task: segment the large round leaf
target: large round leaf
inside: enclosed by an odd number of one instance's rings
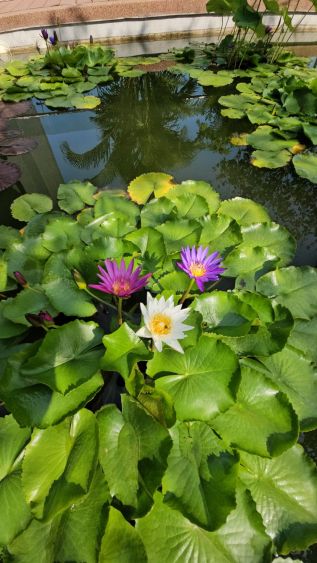
[[[228,200],[222,202],[218,211],[219,214],[223,214],[235,219],[238,224],[243,226],[261,222],[270,222],[270,218],[266,210],[262,206],[251,200],[245,198],[238,197]]]
[[[291,348],[286,346],[283,350],[266,358],[261,358],[262,364],[266,367],[267,371],[266,375],[271,378],[278,387],[287,395],[293,406],[298,416],[302,430],[311,430],[317,428],[317,372],[315,367],[304,357]]]
[[[215,333],[230,336],[241,336],[247,334],[251,327],[252,321],[257,318],[257,314],[252,307],[240,301],[238,297],[232,293],[219,291],[215,291],[211,293],[206,293],[197,297],[193,305],[194,309],[201,313],[204,323],[208,324],[208,329]]]
[[[85,182],[73,181],[66,184],[61,184],[58,189],[57,193],[58,203],[60,208],[70,214],[72,214],[82,209],[87,205],[94,205],[95,201],[93,196],[97,190],[90,182]]]
[[[259,278],[256,285],[257,291],[271,298],[275,298],[276,301],[289,309],[294,317],[308,320],[317,314],[317,271],[313,268],[307,266],[301,267],[291,266],[287,268],[282,268],[273,272],[270,272]]]
[[[28,221],[32,218],[38,213],[44,213],[48,212],[52,210],[53,204],[52,200],[47,196],[43,194],[34,193],[32,194],[25,194],[16,198],[13,202],[11,206],[11,210],[12,216],[20,221]]]
[[[236,402],[226,412],[219,415],[212,423],[213,428],[228,442],[233,446],[265,457],[269,457],[279,455],[295,443],[298,435],[298,421],[293,409],[286,396],[278,390],[278,387],[271,383],[270,380],[251,368],[242,365],[241,374],[241,382],[237,393]]]
[[[293,550],[305,549],[309,545],[317,541],[317,472],[313,462],[306,457],[301,447],[297,444],[278,457],[271,460],[245,453],[241,454],[241,466],[240,475],[242,480],[251,493],[257,508],[262,517],[267,533],[273,538],[277,552],[286,554]]]
[[[234,401],[230,387],[233,377],[238,365],[236,356],[227,346],[203,334],[195,347],[187,349],[183,355],[171,350],[166,349],[161,353],[156,353],[153,359],[148,362],[148,374],[152,377],[156,376],[156,387],[170,394],[174,400],[174,405],[178,420],[189,420],[194,419],[208,422],[220,412],[226,410]]]
[[[87,322],[75,320],[47,333],[37,352],[32,359],[26,362],[22,368],[22,374],[33,381],[45,384],[53,390],[57,391],[63,394],[67,393],[68,391],[86,381],[98,371],[102,354],[102,350],[94,350],[101,342],[102,333],[97,324],[93,322]]]
[[[179,423],[170,430],[173,445],[169,455],[167,468],[162,481],[162,489],[165,494],[164,501],[171,507],[180,511],[193,522],[209,530],[217,529],[225,522],[228,515],[235,506],[235,500],[236,478],[238,462],[238,455],[226,450],[225,446],[214,433],[207,424],[201,422]]]
[[[164,561],[172,561],[186,563],[266,563],[271,562],[270,551],[270,541],[264,530],[263,525],[255,508],[254,502],[247,493],[239,491],[237,498],[237,507],[229,516],[226,523],[216,532],[207,531],[194,524],[179,512],[168,507],[163,501],[163,497],[157,492],[154,505],[148,515],[141,519],[137,520],[136,527],[140,534],[145,545],[148,558],[151,563],[160,563]]]
[[[265,168],[274,169],[286,166],[291,159],[293,155],[288,151],[284,149],[279,151],[275,152],[267,150],[257,150],[252,152],[251,157],[251,164],[256,167],[261,168]]]
[[[26,500],[29,504],[34,515],[38,518],[52,516],[71,505],[74,500],[84,495],[88,491],[95,466],[97,445],[97,426],[95,416],[90,411],[83,409],[75,414],[72,419],[67,419],[59,425],[50,427],[44,430],[34,430],[30,441],[26,448],[23,463],[22,481]]]
[[[146,173],[134,179],[128,186],[128,192],[132,200],[139,204],[145,204],[152,194],[157,198],[164,196],[168,191],[174,187],[174,184],[172,183],[173,177],[164,173]]]
[[[295,155],[292,162],[293,162],[296,172],[299,176],[305,178],[309,180],[316,185],[317,181],[317,155],[313,153],[304,153]]]

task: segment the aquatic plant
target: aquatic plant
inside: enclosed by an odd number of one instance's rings
[[[130,183],[127,195],[97,190],[92,184],[75,181],[58,187],[58,208],[53,209],[53,200],[41,194],[24,194],[13,201],[12,216],[23,223],[22,229],[0,226],[1,267],[0,272],[0,397],[8,414],[0,419],[0,492],[1,510],[0,543],[4,557],[31,563],[39,559],[59,561],[139,561],[202,561],[246,563],[270,562],[273,555],[303,549],[317,540],[317,469],[297,441],[299,433],[317,428],[317,395],[316,390],[317,272],[314,268],[290,266],[295,250],[295,242],[285,228],[273,223],[264,207],[248,199],[236,198],[222,202],[210,185],[202,181],[185,181],[178,185],[165,173],[144,174]],[[195,281],[181,304],[188,285],[188,275],[176,266],[183,248],[207,248],[221,255],[223,267],[217,288],[200,290]],[[97,267],[105,262],[112,272],[133,272],[134,264],[144,272],[146,287],[119,302],[115,295],[88,288],[96,283]],[[208,259],[200,249],[199,259]]]

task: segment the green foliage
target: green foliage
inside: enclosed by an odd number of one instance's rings
[[[0,529],[0,546],[8,560],[24,563],[70,562],[153,562],[270,563],[273,555],[303,549],[317,541],[317,469],[296,443],[299,433],[317,429],[316,383],[317,277],[315,268],[290,266],[295,250],[295,242],[287,230],[273,222],[265,209],[249,199],[237,198],[220,202],[219,196],[207,182],[187,181],[177,185],[170,176],[151,172],[130,183],[130,199],[106,190],[100,193],[89,182],[64,184],[58,190],[59,211],[38,208],[36,198],[29,199],[31,211],[16,211],[27,222],[20,231],[2,226],[0,232],[2,293],[9,295],[0,302],[0,398],[9,413],[0,419],[0,500],[4,522]],[[185,324],[191,327],[181,342],[183,354],[164,344],[161,353],[137,334],[142,323],[139,305],[147,300],[141,290],[121,301],[88,286],[97,282],[98,267],[106,257],[129,265],[132,258],[142,271],[152,274],[147,286],[153,297],[172,297],[176,306],[191,281],[177,266],[183,246],[209,246],[209,253],[220,250],[228,284],[237,289],[226,290],[222,279],[216,291],[207,284],[203,293],[192,283],[183,306],[189,309]],[[24,287],[14,284],[14,275],[17,271],[25,277]],[[95,50],[91,64],[104,52]],[[80,78],[68,70],[63,77]],[[58,53],[67,59],[68,51]]]

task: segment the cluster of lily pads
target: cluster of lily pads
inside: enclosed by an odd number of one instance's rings
[[[316,332],[317,328],[317,272],[314,268],[289,266],[295,251],[295,241],[285,229],[272,221],[264,207],[242,197],[223,201],[207,182],[188,180],[176,185],[169,174],[149,173],[132,180],[126,193],[97,190],[91,183],[73,182],[59,186],[56,204],[43,194],[24,194],[13,201],[12,216],[22,222],[21,229],[0,226],[0,363],[0,397],[6,414],[0,420],[0,495],[1,513],[0,542],[3,560],[30,563],[35,561],[146,562],[173,561],[223,563],[269,563],[277,555],[303,549],[317,541],[317,470],[297,441],[299,434],[317,428]]]
[[[134,77],[142,75],[145,71],[141,69],[135,69],[136,65],[147,65],[160,62],[158,57],[145,57],[123,58],[119,59],[115,58],[113,50],[97,45],[80,45],[73,47],[57,46],[48,50],[45,54],[34,57],[27,61],[13,60],[0,70],[0,98],[6,102],[14,102],[36,98],[44,101],[46,106],[53,108],[65,108],[92,109],[100,105],[100,99],[93,95],[85,95],[85,93],[93,90],[99,85],[105,84],[117,76]]]

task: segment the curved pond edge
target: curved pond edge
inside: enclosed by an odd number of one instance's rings
[[[40,49],[45,47],[44,41],[40,39],[39,35],[41,27],[47,27],[50,32],[57,28],[60,42],[87,41],[91,34],[95,40],[113,44],[129,42],[137,40],[146,41],[159,41],[171,39],[192,38],[205,36],[212,37],[218,36],[222,20],[221,16],[206,13],[205,0],[186,0],[186,6],[178,0],[165,1],[151,0],[144,1],[140,0],[121,0],[117,1],[111,0],[106,3],[102,3],[66,8],[45,8],[27,11],[23,8],[20,12],[10,13],[2,13],[0,20],[0,54],[9,51],[17,53],[36,48]],[[294,18],[294,24],[300,23],[298,32],[292,36],[292,41],[298,43],[307,43],[316,42],[317,18],[317,13],[297,12]],[[279,16],[269,15],[264,18],[265,24],[274,28],[278,23]],[[233,27],[233,23],[229,21],[228,30]]]

